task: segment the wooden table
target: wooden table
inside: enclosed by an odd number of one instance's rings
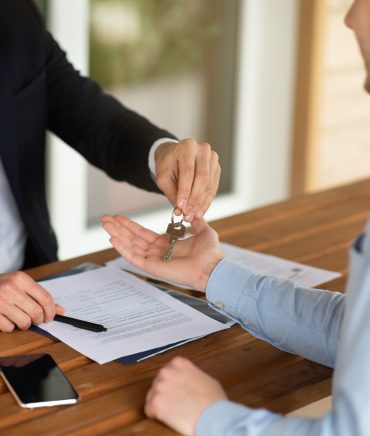
[[[53,356],[81,395],[82,400],[78,405],[30,410],[23,409],[18,406],[2,381],[0,381],[0,434],[13,435],[105,434],[130,435],[169,435],[174,433],[158,422],[147,419],[143,413],[144,397],[157,370],[174,356],[180,354],[191,359],[203,369],[221,381],[231,399],[255,407],[265,407],[277,412],[286,413],[327,396],[330,392],[332,373],[330,369],[278,350],[246,333],[237,325],[230,329],[212,335],[137,364],[127,366],[114,362],[101,366],[63,344],[29,331],[18,331],[8,334],[0,333],[0,355],[47,352]],[[347,271],[347,250],[354,236],[362,230],[370,208],[370,181],[366,180],[350,185],[268,206],[214,222],[213,227],[219,232],[221,240],[240,246],[316,266],[341,272],[344,276],[324,285],[327,289],[344,291]],[[62,262],[50,264],[28,271],[36,280],[87,261],[103,264],[117,255],[112,249]]]

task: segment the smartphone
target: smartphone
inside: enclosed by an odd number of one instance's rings
[[[28,355],[0,357],[0,374],[8,387],[21,407],[30,408],[49,406],[72,404],[76,403],[80,397],[60,369],[52,357],[48,354],[30,354]]]

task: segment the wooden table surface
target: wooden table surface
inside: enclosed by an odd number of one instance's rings
[[[246,333],[238,325],[228,329],[133,365],[124,365],[114,362],[103,365],[97,364],[66,345],[30,331],[18,331],[11,333],[0,333],[0,355],[47,352],[52,355],[69,378],[81,396],[81,401],[76,405],[27,410],[19,407],[2,381],[0,381],[0,434],[13,435],[107,434],[114,435],[171,435],[175,433],[157,422],[148,419],[142,414],[145,395],[157,370],[176,355],[186,356],[221,382],[232,400],[254,407],[265,407],[277,412],[286,413],[328,396],[330,392],[332,371],[325,367],[278,350]],[[370,208],[370,179],[357,183],[279,203],[213,222],[212,226],[218,231],[222,241],[319,267],[342,272],[343,276],[321,287],[332,290],[344,291],[347,271],[347,250],[354,236],[362,230]],[[47,265],[27,271],[37,280],[87,261],[101,264],[116,257],[116,253],[111,249],[70,260]]]

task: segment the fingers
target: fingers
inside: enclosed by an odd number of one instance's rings
[[[32,324],[36,325],[41,324],[44,320],[44,312],[42,307],[32,298],[25,294],[21,291],[15,290],[13,297],[13,302],[17,307],[13,311],[12,321],[14,321],[20,329],[27,329]],[[16,316],[18,312],[17,308],[21,309],[19,312],[27,316],[25,318]],[[4,310],[4,314],[9,317],[11,314]]]
[[[218,188],[221,171],[217,153],[211,150],[211,146],[207,143],[199,143],[190,139],[186,139],[177,144],[176,151],[176,156],[178,163],[178,190],[176,204],[177,208],[182,209],[187,221],[191,223],[195,216],[202,217],[208,209],[217,192]]]
[[[144,409],[145,413],[149,418],[153,418],[160,419],[162,411],[161,402],[161,396],[165,394],[166,388],[166,384],[171,381],[171,373],[173,377],[176,367],[176,361],[174,365],[174,361],[178,359],[183,359],[181,358],[174,358],[166,365],[160,369],[158,373],[154,379],[151,387],[148,392],[146,396]]]
[[[148,256],[152,256],[152,267],[156,256],[160,258],[164,256],[164,251],[167,247],[167,238],[159,235],[132,221],[125,217],[119,216],[111,217],[105,215],[102,219],[104,228],[111,237],[110,242],[119,253],[131,263],[138,268],[145,269],[146,259]]]
[[[177,206],[177,179],[173,175],[174,170],[171,166],[170,168],[166,168],[165,172],[160,173],[160,174],[156,179],[156,183],[158,187],[164,194],[173,207]],[[176,165],[176,173],[178,172],[177,165],[176,161],[173,165]]]
[[[217,193],[221,172],[221,168],[219,164],[218,157],[217,153],[212,151],[210,166],[210,179],[208,189],[208,194],[203,204],[199,209],[196,215],[198,218],[202,218],[206,212],[209,208],[213,200]]]
[[[208,143],[199,143],[192,139],[185,139],[176,144],[172,143],[165,143],[160,145],[156,151],[156,167],[157,177],[156,181],[157,185],[167,197],[173,205],[175,196],[175,207],[183,211],[187,221],[191,222],[195,215],[203,216],[217,192],[220,175],[220,168],[217,153],[213,151]]]
[[[129,262],[136,267],[150,274],[154,274],[155,275],[160,274],[162,266],[164,255],[165,249],[153,248],[147,251],[143,251],[141,248],[121,240],[121,239],[115,237],[111,237],[110,241],[114,248]]]
[[[194,179],[187,207],[184,210],[186,219],[189,221],[193,220],[194,216],[203,217],[210,205],[217,192],[218,188],[221,171],[218,161],[218,157],[217,153],[211,150],[209,144],[204,144],[197,155]]]
[[[24,283],[25,288],[28,295],[42,308],[43,312],[43,317],[37,310],[30,312],[32,319],[33,323],[38,324],[45,322],[50,322],[54,318],[55,314],[55,304],[53,298],[49,292],[35,282],[27,275],[26,283]]]
[[[149,243],[150,243],[154,242],[159,235],[156,233],[125,217],[118,215],[116,216],[115,217],[116,221],[123,226],[127,226],[126,227],[133,235],[143,239]]]
[[[147,250],[149,243],[140,237],[136,237],[126,228],[121,227],[116,221],[106,221],[103,225],[103,227],[107,232],[110,236],[115,237],[119,239],[127,244],[132,245],[134,244],[141,247],[143,250]]]
[[[176,204],[179,209],[189,211],[189,199],[193,184],[195,173],[195,164],[198,152],[199,145],[194,141],[190,139],[186,139],[177,144],[175,153],[178,164],[178,184]]]
[[[191,222],[196,214],[200,211],[200,209],[209,193],[210,169],[211,149],[209,144],[200,144],[197,155],[196,155],[194,164],[194,174],[193,172],[191,191],[188,200],[187,205],[184,210],[186,220]],[[181,170],[180,172],[180,179],[181,177]]]
[[[210,403],[214,401],[214,398],[204,398],[203,388],[205,384],[199,377],[199,373],[208,377],[186,359],[179,357],[175,357],[172,361],[159,371],[146,397],[145,412],[148,417],[157,419],[163,422],[177,432],[186,435],[190,435],[195,434],[195,429],[200,416],[203,411]],[[197,381],[201,381],[201,386],[198,388]]]
[[[52,296],[29,276],[22,272],[17,272],[0,275],[0,330],[8,332],[17,327],[23,330],[28,328],[32,324],[38,325],[43,322],[47,322],[54,318],[56,308]],[[58,310],[63,310],[60,306]]]
[[[154,242],[159,235],[156,233],[134,222],[126,217],[118,215],[112,216],[106,215],[102,217],[103,227],[106,228],[105,226],[110,222],[114,227],[109,228],[116,233],[111,236],[118,236],[124,238],[131,238],[132,235],[149,243]]]
[[[3,304],[2,307],[2,315],[6,317],[7,319],[21,330],[26,330],[31,326],[32,322],[32,320],[30,316],[25,312],[14,305],[10,305]]]
[[[155,410],[153,407],[153,398],[155,394],[153,387],[148,390],[145,401],[144,410],[145,414],[150,418],[155,418]]]
[[[14,323],[12,322],[7,318],[4,315],[0,314],[0,331],[5,332],[12,332],[15,328],[16,327]]]
[[[141,269],[145,270],[145,256],[142,252],[138,253],[133,245],[130,246],[119,238],[113,236],[110,239],[110,241],[113,246],[121,255],[123,257],[129,262],[133,265]]]

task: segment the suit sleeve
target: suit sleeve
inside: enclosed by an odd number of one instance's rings
[[[151,178],[148,166],[148,156],[151,145],[158,139],[164,137],[175,138],[172,134],[155,126],[145,118],[124,106],[113,97],[104,93],[100,87],[93,81],[80,75],[67,59],[66,55],[49,33],[45,32],[45,64],[48,107],[48,128],[87,159],[92,164],[104,170],[108,175],[117,180],[124,180],[141,188],[154,191],[158,190]]]

